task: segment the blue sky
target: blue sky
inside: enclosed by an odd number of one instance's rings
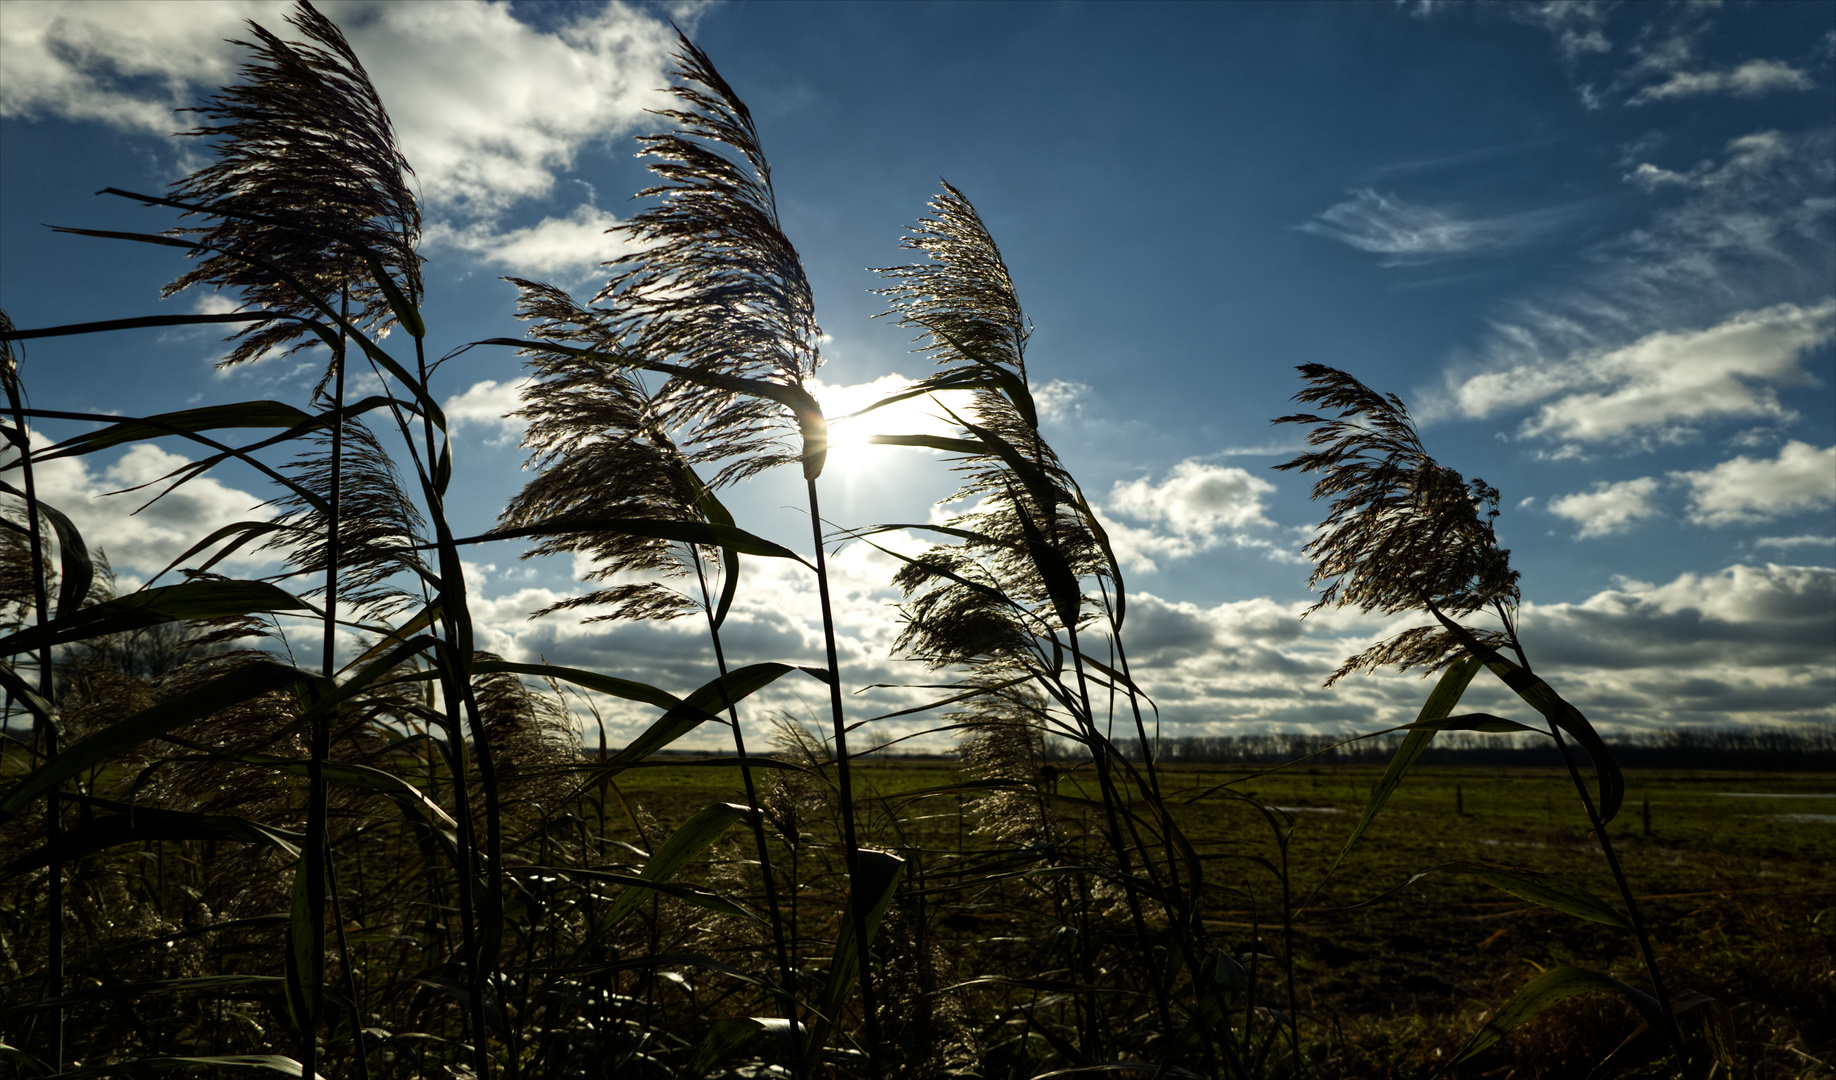
[[[1132,651],[1172,733],[1365,729],[1408,718],[1427,688],[1413,675],[1318,686],[1340,658],[1407,624],[1307,608],[1303,546],[1319,516],[1302,477],[1271,471],[1298,443],[1267,420],[1288,411],[1298,363],[1330,363],[1408,401],[1442,462],[1503,489],[1502,536],[1524,578],[1524,634],[1539,668],[1606,729],[1836,720],[1836,3],[906,4],[507,5],[457,0],[440,5],[329,2],[390,107],[425,200],[428,315],[436,350],[518,331],[505,272],[549,280],[590,298],[645,176],[629,137],[654,129],[674,18],[751,105],[771,159],[784,227],[805,257],[826,334],[825,402],[841,413],[924,371],[870,289],[943,177],[973,199],[1003,249],[1035,328],[1028,359],[1053,441],[1126,550]],[[285,3],[43,4],[12,0],[0,25],[0,303],[21,327],[226,305],[223,297],[157,297],[183,264],[162,251],[48,233],[43,224],[156,230],[167,216],[91,192],[107,186],[159,192],[203,160],[173,111],[232,78],[243,18],[281,28]],[[132,413],[267,396],[303,404],[312,364],[267,361],[219,375],[213,334],[177,331],[29,343],[24,377],[38,407]],[[684,690],[704,679],[708,658],[691,629],[524,620],[572,586],[571,565],[520,563],[508,548],[479,552],[474,574],[489,646],[508,655],[602,667]],[[113,490],[163,473],[188,451],[174,444],[64,466],[51,482],[129,582],[149,576],[210,526],[248,516],[268,494],[247,474],[224,473],[129,519]],[[521,374],[507,351],[474,350],[442,369],[440,390],[460,424],[461,528],[485,528],[521,480],[512,409]],[[855,448],[824,476],[825,515],[842,524],[924,520],[954,487],[939,460],[921,452]],[[852,686],[929,680],[886,654],[896,628],[888,558],[857,546],[842,552],[844,664]],[[778,567],[751,566],[731,630],[747,659],[819,657],[811,585]],[[730,500],[755,532],[807,544],[794,476],[754,482]],[[910,700],[895,689],[857,695],[860,718]],[[760,705],[811,714],[821,695],[787,690]],[[1481,687],[1474,703],[1508,713],[1510,702]],[[887,426],[936,424],[916,407]]]

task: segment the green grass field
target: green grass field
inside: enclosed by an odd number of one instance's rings
[[[1629,937],[1610,927],[1583,922],[1453,872],[1411,877],[1451,861],[1484,861],[1543,871],[1610,897],[1613,888],[1565,774],[1556,769],[1429,767],[1415,769],[1292,925],[1296,1010],[1334,1076],[1424,1076],[1536,971],[1568,963],[1605,968],[1632,982],[1641,970]],[[1836,1025],[1836,780],[1825,773],[1630,771],[1625,809],[1610,827],[1674,988],[1708,993],[1731,1040],[1736,1076],[1831,1077]],[[1281,883],[1249,859],[1281,859],[1277,831],[1286,829],[1293,904],[1306,900],[1360,818],[1381,766],[1297,766],[1257,776],[1260,767],[1174,766],[1162,783],[1207,864],[1206,928],[1246,952],[1283,956]],[[1657,1040],[1624,1003],[1593,994],[1548,1011],[1454,1075],[1504,1076],[1644,1076],[1639,1066],[1658,1051]],[[909,794],[958,784],[967,778],[951,761],[910,761],[869,764],[857,773],[857,788],[883,825],[896,813],[906,843],[937,858],[970,857],[978,845],[977,793]],[[625,773],[619,785],[628,801],[667,825],[708,803],[738,798],[737,769],[663,765]],[[966,978],[1015,931],[1002,920],[955,917],[943,930]],[[629,822],[607,821],[608,833],[638,842]],[[1060,793],[1077,791],[1083,779],[1073,772],[1058,779]]]

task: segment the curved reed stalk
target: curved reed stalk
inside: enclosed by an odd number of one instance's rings
[[[526,466],[536,472],[499,517],[502,527],[539,538],[523,558],[565,553],[587,555],[593,562],[584,579],[604,585],[554,603],[531,616],[579,608],[604,609],[586,620],[671,619],[698,612],[704,616],[720,677],[730,674],[720,630],[738,584],[738,553],[623,531],[568,529],[567,522],[617,520],[732,524],[733,518],[698,477],[664,426],[665,415],[644,384],[623,366],[573,352],[546,351],[538,346],[525,351],[536,380],[517,415],[528,421],[523,445],[531,452]],[[798,1074],[802,1072],[801,1032],[794,995],[795,979],[778,907],[778,890],[752,765],[735,703],[723,701],[732,733],[762,877]],[[605,354],[619,350],[608,311],[583,309],[555,287],[512,277],[520,292],[519,317],[534,322],[529,334],[540,340],[575,342]],[[691,596],[658,580],[630,581],[632,574],[693,581],[700,595]],[[710,589],[710,575],[721,577],[720,589]]]
[[[306,0],[301,0],[287,20],[306,40],[292,43],[251,21],[254,42],[238,42],[254,53],[238,81],[195,110],[208,122],[186,134],[212,140],[216,160],[173,187],[173,198],[217,219],[213,225],[176,230],[215,251],[163,289],[168,296],[200,283],[236,291],[242,304],[268,316],[237,331],[223,367],[314,344],[298,317],[317,314],[333,296],[339,297],[341,322],[384,334],[396,315],[391,292],[418,300],[420,210],[406,179],[411,170],[395,144],[392,125],[363,66],[339,29]],[[327,512],[296,506],[295,540],[301,526],[317,527],[318,534],[293,559],[297,569],[324,574],[323,674],[335,674],[341,568],[358,565],[359,607],[374,607],[381,597],[370,593],[397,567],[346,558],[344,528],[382,509],[385,529],[397,524],[386,519],[406,501],[396,492],[375,502],[368,484],[354,501],[344,492],[346,422],[334,421],[324,457],[302,465],[303,478],[323,491]],[[328,747],[330,717],[312,721],[307,850],[303,861],[313,943],[299,955],[322,957],[326,907],[326,792],[322,766]],[[343,410],[346,367],[343,329],[315,394],[332,387],[328,403],[336,416]],[[309,1076],[317,1064],[317,989],[307,995],[302,1065]],[[364,439],[361,465],[371,474],[381,448]],[[291,280],[280,279],[262,264],[281,268]]]
[[[29,566],[27,581],[35,626],[42,631],[51,618],[44,534],[17,358],[11,340],[0,338],[0,387],[5,391],[12,421],[4,433],[14,449],[20,470]],[[65,908],[63,859],[54,857],[49,866],[49,944],[45,976],[45,998],[54,1002],[62,998],[65,969]],[[33,746],[46,762],[55,758],[59,749],[59,728],[49,713],[34,707]],[[60,1004],[51,1009],[49,1051],[51,1067],[61,1070],[65,1057],[65,1010]],[[60,846],[63,811],[57,788],[47,794],[45,841],[54,850]],[[38,695],[41,702],[55,701],[51,646],[48,641],[38,651]],[[13,331],[13,322],[0,310],[0,331]],[[7,691],[10,705],[13,692]]]
[[[1096,515],[1039,431],[1039,415],[1027,382],[1025,348],[1031,330],[1000,252],[968,199],[948,183],[901,245],[925,254],[925,262],[878,271],[895,282],[883,291],[903,325],[919,330],[919,351],[932,357],[943,370],[913,386],[912,391],[967,390],[972,398],[965,417],[952,413],[962,436],[948,441],[903,435],[882,440],[956,451],[964,485],[951,500],[973,506],[950,520],[948,534],[961,539],[908,561],[894,580],[906,593],[906,624],[895,647],[934,666],[968,666],[985,682],[1031,680],[1071,719],[1067,734],[1089,748],[1102,798],[1106,835],[1149,975],[1162,1030],[1174,1032],[1170,974],[1156,956],[1142,904],[1144,890],[1160,896],[1189,970],[1197,970],[1196,953],[1182,931],[1196,922],[1192,912],[1179,913],[1180,885],[1171,832],[1163,832],[1165,867],[1150,858],[1118,784],[1117,767],[1134,772],[1103,731],[1091,689],[1091,672],[1081,635],[1099,618],[1111,639],[1118,639],[1123,605],[1119,570]],[[1119,687],[1130,700],[1143,748],[1141,794],[1158,803],[1158,784],[1133,685]],[[1088,610],[1084,581],[1092,581],[1105,602],[1097,611]]]
[[[1400,397],[1375,393],[1346,372],[1312,363],[1299,368],[1307,387],[1294,397],[1319,411],[1282,416],[1274,422],[1310,425],[1309,451],[1276,468],[1318,473],[1312,497],[1333,500],[1319,536],[1305,549],[1316,561],[1309,585],[1327,584],[1312,611],[1328,605],[1392,614],[1418,610],[1434,620],[1378,643],[1346,660],[1326,684],[1353,672],[1387,666],[1435,671],[1467,656],[1486,665],[1545,718],[1626,908],[1665,1029],[1680,1057],[1686,1048],[1639,908],[1606,829],[1623,795],[1623,779],[1605,744],[1582,713],[1534,675],[1516,628],[1520,575],[1510,567],[1508,550],[1499,547],[1492,522],[1498,515],[1499,490],[1439,464],[1425,450]],[[1598,806],[1580,773],[1565,735],[1580,740],[1594,762],[1602,797]],[[1460,620],[1484,611],[1495,616],[1498,626],[1469,626]],[[1507,647],[1518,658],[1515,665],[1500,654]]]

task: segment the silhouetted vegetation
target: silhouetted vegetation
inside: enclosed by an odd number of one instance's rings
[[[1282,467],[1312,474],[1328,515],[1309,551],[1322,604],[1417,618],[1421,624],[1348,658],[1333,679],[1390,666],[1437,677],[1413,722],[1334,749],[1303,736],[1159,739],[1126,647],[1127,586],[1101,520],[1039,427],[1026,319],[1000,251],[968,197],[947,183],[901,242],[915,262],[882,270],[889,307],[937,370],[883,404],[946,390],[968,395],[948,435],[880,435],[878,442],[943,451],[963,484],[941,521],[826,530],[819,502],[829,423],[809,391],[823,340],[797,250],[783,231],[761,135],[741,97],[683,37],[664,131],[640,140],[656,176],[590,303],[539,282],[516,280],[527,336],[438,344],[524,358],[531,477],[488,535],[456,537],[449,513],[456,463],[421,308],[420,211],[383,104],[338,28],[303,1],[289,19],[301,42],[253,26],[252,60],[200,113],[213,162],[162,195],[112,193],[185,215],[170,232],[62,232],[169,248],[193,261],[168,287],[228,290],[240,310],[0,330],[9,457],[0,516],[0,681],[15,739],[0,788],[0,1065],[23,1077],[266,1070],[338,1077],[1047,1077],[1094,1073],[1251,1078],[1458,1075],[1754,1075],[1828,1051],[1827,925],[1809,907],[1830,882],[1795,864],[1791,902],[1679,912],[1632,877],[1654,834],[1648,794],[1634,836],[1624,764],[1642,754],[1827,763],[1828,732],[1670,733],[1614,745],[1532,665],[1515,628],[1521,581],[1491,528],[1500,492],[1433,459],[1402,402],[1318,364],[1300,369],[1309,450]],[[15,342],[189,323],[233,326],[226,364],[312,344],[327,364],[306,403],[233,402],[144,417],[26,408]],[[184,439],[197,459],[162,481],[169,490],[233,460],[272,482],[276,514],[204,535],[151,585],[117,597],[77,526],[36,489],[41,464],[157,438]],[[462,553],[522,538],[588,564],[586,591],[549,609],[604,619],[694,619],[705,628],[705,682],[675,690],[594,671],[506,660],[477,648]],[[924,710],[963,747],[952,767],[875,766],[874,718],[850,717],[829,595],[828,549],[922,531],[934,546],[898,558],[899,655],[926,666]],[[734,666],[721,633],[751,559],[807,571],[820,599],[821,654]],[[779,466],[802,474],[812,535],[801,552],[746,531],[719,493]],[[738,710],[781,678],[827,689],[825,736],[784,718],[770,748],[747,744]],[[1552,764],[1529,801],[1424,780],[1421,766],[1487,753]],[[1499,905],[1539,936],[1535,963],[1482,967],[1479,917]],[[647,710],[637,737],[582,753],[578,724],[614,702]],[[1537,724],[1456,709],[1482,674],[1512,689]],[[215,571],[232,552],[266,548],[284,565],[271,579],[233,580]],[[732,753],[692,764],[669,752],[708,724]],[[85,430],[35,448],[29,429],[51,419]],[[1770,813],[1748,823],[1755,845],[1793,823]],[[1739,947],[1683,949],[1673,924]],[[1343,791],[1322,767],[1366,763]],[[1196,763],[1256,766],[1207,777]],[[1772,965],[1740,981],[1740,958]],[[1488,749],[1497,735],[1540,748]],[[320,646],[297,656],[280,634]]]

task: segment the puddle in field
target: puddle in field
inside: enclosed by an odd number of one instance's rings
[[[1289,813],[1302,813],[1306,812],[1323,813],[1343,813],[1342,809],[1335,807],[1307,806],[1276,806],[1272,809]]]
[[[1827,823],[1836,824],[1836,814],[1781,814],[1772,816],[1777,820],[1794,823]]]
[[[1763,798],[1792,799],[1836,799],[1836,793],[1759,793],[1737,792],[1720,792],[1715,794],[1720,797]]]

